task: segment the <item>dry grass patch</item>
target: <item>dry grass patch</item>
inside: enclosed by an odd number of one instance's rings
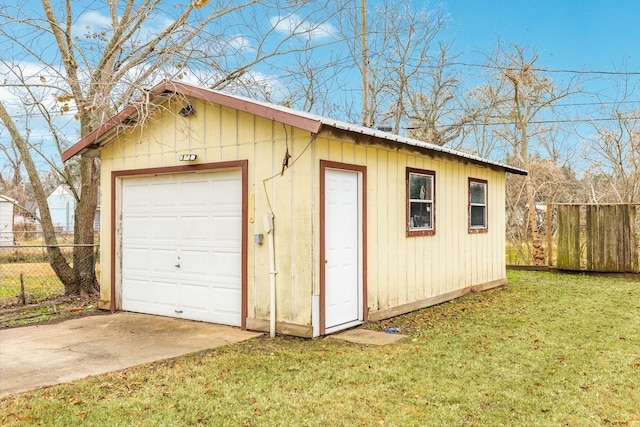
[[[255,340],[18,395],[0,400],[2,425],[248,425],[365,425],[640,425],[640,411],[637,402],[640,367],[638,320],[640,312],[640,289],[637,281],[510,271],[510,284],[502,289],[470,295],[439,306],[371,325],[372,330],[395,326],[410,337],[393,346],[381,347],[355,345],[337,340],[306,340],[283,337]]]

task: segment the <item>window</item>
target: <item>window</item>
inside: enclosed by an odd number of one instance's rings
[[[435,172],[429,171],[407,168],[407,236],[431,235],[435,234]]]
[[[488,181],[470,178],[469,181],[469,233],[486,232],[487,230],[487,182]]]

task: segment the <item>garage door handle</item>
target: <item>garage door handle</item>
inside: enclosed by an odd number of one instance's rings
[[[181,314],[183,313],[183,310],[174,310],[176,313]]]
[[[178,268],[180,268],[180,264],[175,264],[174,266]]]

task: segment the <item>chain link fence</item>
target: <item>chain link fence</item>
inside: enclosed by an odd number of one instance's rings
[[[38,303],[53,297],[64,295],[64,286],[58,278],[49,263],[47,249],[41,232],[19,232],[14,235],[10,245],[6,242],[0,245],[0,308]],[[73,235],[62,234],[58,236],[58,246],[69,263],[73,264],[73,250],[77,245],[73,245]],[[90,245],[93,249],[94,260],[98,259],[99,244]]]

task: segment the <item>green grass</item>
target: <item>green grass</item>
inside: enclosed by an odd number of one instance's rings
[[[0,400],[0,412],[2,425],[238,425],[347,425],[351,426],[408,425],[640,425],[640,335],[639,331],[640,287],[637,280],[601,278],[526,272],[509,272],[510,284],[502,289],[468,295],[458,300],[368,326],[376,331],[395,326],[409,337],[395,345],[385,347],[365,346],[324,339],[309,340],[281,337],[271,340],[264,338],[18,395]]]
[[[16,262],[0,264],[0,306],[17,301],[17,297],[20,293],[21,285],[20,276],[22,273],[27,303],[32,303],[41,301],[51,297],[64,294],[64,287],[61,281],[58,279],[48,262],[33,263],[25,262],[20,263]]]
[[[24,285],[27,304],[39,303],[50,298],[64,295],[64,286],[53,270],[48,262],[12,262],[10,263],[0,263],[0,307],[5,307],[10,305],[14,305],[19,301],[18,297],[21,291],[21,274]],[[96,262],[96,274],[99,279],[100,275],[100,264]]]

